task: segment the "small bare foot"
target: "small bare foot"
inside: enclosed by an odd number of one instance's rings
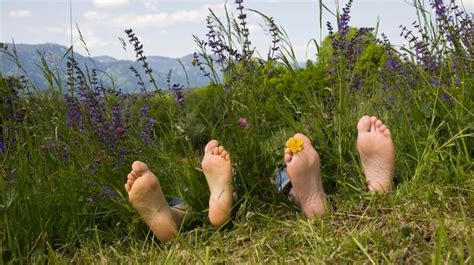
[[[205,153],[202,162],[202,167],[210,190],[209,209],[209,217],[210,221],[213,226],[220,226],[226,223],[230,217],[233,200],[232,172],[230,156],[226,150],[215,140],[211,140],[205,147]]]
[[[130,201],[139,214],[150,228],[156,237],[162,242],[166,242],[174,238],[176,235],[183,219],[184,211],[174,209],[170,208],[163,194],[158,178],[148,169],[147,165],[136,160],[132,165],[132,170],[128,175],[128,179],[125,185],[125,188],[128,193]]]
[[[357,126],[358,130],[357,146],[370,192],[382,193],[390,191],[392,188],[392,183],[395,167],[395,150],[390,131],[384,123],[375,117],[363,116],[359,121]]]
[[[292,194],[294,195],[297,205],[299,205],[307,217],[311,218],[315,216],[323,216],[326,212],[326,202],[324,190],[322,184],[320,172],[320,160],[319,155],[316,150],[312,147],[310,140],[303,134],[295,134],[294,138],[303,140],[303,150],[297,153],[292,153],[289,148],[285,148],[285,160],[287,167],[288,175],[292,184]]]

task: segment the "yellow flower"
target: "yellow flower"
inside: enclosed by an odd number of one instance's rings
[[[290,137],[286,143],[286,147],[290,149],[292,153],[297,153],[303,150],[303,139],[299,138],[297,138],[291,137],[291,139]]]

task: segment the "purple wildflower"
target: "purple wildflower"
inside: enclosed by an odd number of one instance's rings
[[[112,119],[113,125],[116,130],[123,130],[124,133],[125,131],[124,124],[122,118],[123,114],[120,105],[115,103],[114,105],[113,103],[111,107],[112,111]]]
[[[118,126],[120,127],[115,127],[115,134],[120,137],[123,137],[121,136],[125,135],[126,131],[127,130],[123,127]]]
[[[145,97],[146,93],[146,89],[145,84],[143,79],[135,67],[131,66],[128,68],[133,72],[135,77],[137,77],[138,81],[137,83],[140,87],[140,92],[141,90],[142,97]]]
[[[393,60],[391,59],[387,59],[386,61],[386,65],[389,70],[393,70],[395,69],[395,65]]]
[[[204,74],[204,76],[208,77],[211,81],[210,74],[210,73],[206,71],[205,67],[204,66],[203,62],[200,61],[199,56],[197,52],[194,52],[193,56],[192,65],[195,66],[199,67],[200,69]],[[204,45],[201,40],[200,45]]]
[[[4,136],[0,134],[0,154],[4,153],[5,149],[5,143],[3,137]]]
[[[148,116],[148,112],[150,108],[148,104],[143,105],[140,109],[140,113],[141,112],[143,116],[147,117]]]
[[[438,18],[439,19],[447,19],[446,12],[447,14],[447,9],[443,2],[443,0],[432,0],[430,4],[435,10],[436,15]]]
[[[156,119],[150,118],[148,121],[150,126],[153,127],[157,126],[158,123]]]
[[[241,117],[237,120],[237,123],[238,125],[247,129],[249,129],[251,126],[247,121],[245,118]]]
[[[237,5],[236,9],[240,12],[239,13],[237,17],[240,20],[241,32],[244,38],[243,43],[243,57],[246,58],[251,56],[250,44],[251,44],[250,40],[249,39],[249,30],[246,25],[248,25],[247,24],[246,20],[247,16],[243,11],[244,10],[244,6],[242,5],[243,1],[244,0],[236,0],[235,2]]]
[[[116,197],[116,194],[114,190],[113,190],[109,187],[105,185],[103,185],[102,188],[102,192],[101,197],[105,199],[106,198]]]
[[[401,35],[409,42],[410,48],[413,48],[418,63],[424,66],[425,70],[430,71],[436,70],[438,66],[438,62],[439,58],[429,49],[430,46],[428,42],[429,38],[427,33],[419,25],[414,22],[413,24],[415,28],[417,28],[419,33],[421,34],[421,38],[417,37],[413,32],[409,30],[404,26],[399,26],[402,28]]]
[[[362,88],[363,82],[362,77],[358,76],[357,76],[353,78],[355,79],[353,80],[352,80],[351,84],[351,88],[358,90]]]
[[[224,51],[226,51],[226,46],[223,41],[221,37],[221,34],[214,29],[214,25],[212,21],[212,17],[208,16],[206,19],[207,27],[210,31],[205,35],[209,38],[207,43],[211,49],[213,53],[217,56],[216,62],[222,67],[225,59],[226,59],[226,54],[225,56]]]
[[[275,56],[275,52],[276,52],[281,48],[277,45],[280,41],[279,34],[279,30],[277,25],[276,25],[274,20],[271,16],[268,20],[269,27],[269,32],[272,38],[272,46],[269,51],[268,54],[268,60],[275,60],[278,58]]]
[[[443,93],[440,98],[442,98],[440,99],[446,102],[452,107],[455,105],[455,100],[447,93]]]
[[[137,60],[137,62],[141,63],[144,70],[147,75],[148,73],[149,79],[150,77],[149,82],[153,84],[157,92],[161,91],[158,87],[156,83],[156,81],[152,74],[152,69],[150,68],[148,63],[144,54],[143,45],[139,40],[131,28],[124,31],[127,35],[129,39],[130,44],[134,45],[134,50],[136,54]]]
[[[176,83],[172,85],[172,88],[171,88],[177,104],[181,106],[184,104],[184,99],[183,86],[177,83]]]
[[[146,144],[151,143],[152,143],[151,135],[150,130],[151,129],[144,129],[139,132],[139,134],[140,138],[144,141],[142,142],[148,143]]]
[[[349,29],[350,14],[350,10],[353,0],[349,0],[349,1],[343,9],[343,11],[339,18],[338,23],[338,32],[341,37],[346,35]]]
[[[69,85],[71,90],[73,89],[74,85],[76,82],[74,75],[74,70],[77,65],[77,64],[76,60],[72,57],[68,57],[68,60],[66,66],[66,74],[68,78],[67,79],[67,85]]]
[[[153,119],[148,117],[149,115],[149,110],[150,108],[148,104],[146,104],[140,108],[140,113],[144,116],[144,120],[142,124],[142,129],[139,133],[139,135],[143,140],[146,143],[151,143],[152,141],[152,130],[155,125],[156,127],[157,121]]]
[[[66,105],[67,114],[67,118],[66,122],[68,126],[73,127],[77,126],[81,131],[84,131],[83,121],[82,120],[79,102],[78,101],[75,97],[70,96],[66,94],[64,97]]]

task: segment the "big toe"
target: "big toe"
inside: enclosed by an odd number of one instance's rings
[[[359,121],[357,125],[357,128],[359,132],[369,132],[371,125],[371,117],[366,115],[365,114]]]
[[[145,172],[149,170],[146,164],[140,161],[135,161],[132,165],[132,169],[135,174],[139,176],[142,176]]]
[[[205,147],[204,151],[206,152],[204,153],[208,153],[213,151],[214,149],[214,148],[218,147],[219,143],[217,140],[212,140],[210,141],[209,141]]]
[[[299,133],[298,133],[294,135],[294,138],[299,138],[303,140],[303,147],[307,147],[308,145],[311,146],[311,141],[308,137],[303,134]]]

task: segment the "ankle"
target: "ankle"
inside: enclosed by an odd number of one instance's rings
[[[382,182],[373,182],[368,184],[368,188],[370,193],[380,193],[378,194],[386,193],[392,191],[393,187],[393,183],[394,182],[390,181],[386,183]]]
[[[304,202],[300,202],[301,208],[305,215],[310,219],[316,216],[321,217],[325,215],[327,211],[327,205],[326,196],[323,192],[314,195],[310,198]]]
[[[211,223],[213,227],[219,227],[227,223],[230,218],[231,214],[232,204],[232,200],[228,201],[217,201],[211,198],[210,197],[209,204],[209,211],[208,216]]]

